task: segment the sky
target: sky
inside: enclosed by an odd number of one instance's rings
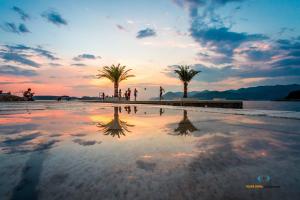
[[[190,82],[189,91],[216,90],[223,90],[262,85],[291,84],[300,84],[300,0],[154,0],[150,1],[142,0],[114,0],[110,1],[88,0],[0,0],[0,90],[10,91],[14,94],[19,95],[29,87],[38,95],[98,96],[99,92],[104,92],[109,95],[113,95],[113,84],[108,80],[95,78],[101,67],[119,63],[131,69],[135,77],[120,83],[120,87],[124,90],[129,87],[138,89],[140,99],[147,99],[159,95],[159,85],[164,87],[166,91],[182,91],[182,84],[173,72],[178,65],[190,65],[193,69],[202,71]]]

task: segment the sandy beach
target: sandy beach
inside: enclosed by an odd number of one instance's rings
[[[299,198],[300,160],[299,156],[300,146],[299,119],[296,111],[290,118],[281,118],[278,110],[277,116],[266,113],[262,116],[262,111],[232,110],[213,109],[205,108],[165,107],[145,105],[125,105],[73,102],[58,103],[54,102],[34,102],[30,103],[13,103],[1,104],[0,111],[0,195],[1,199],[18,199],[26,197],[32,199],[172,199],[295,199]],[[259,184],[258,176],[267,176],[271,178],[265,184],[281,187],[269,189],[247,189],[246,185]]]

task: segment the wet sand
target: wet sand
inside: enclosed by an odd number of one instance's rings
[[[0,105],[0,199],[143,199],[278,199],[297,199],[300,195],[300,126],[299,119],[294,119],[265,116],[256,116],[231,112],[226,112],[176,107],[176,109],[169,107],[138,105],[127,105],[97,104],[78,102],[56,103],[26,103]],[[248,184],[258,184],[280,186],[280,188],[266,189],[246,189]],[[259,183],[258,176],[271,178]]]

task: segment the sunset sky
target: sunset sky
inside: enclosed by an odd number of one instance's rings
[[[222,90],[261,85],[267,85],[300,83],[300,0],[153,0],[149,1],[137,0],[126,1],[122,0],[103,1],[95,0],[0,0],[0,90],[9,91],[18,95],[27,88],[31,87],[37,95],[43,95],[98,96],[99,91],[112,95],[114,86],[108,80],[96,79],[95,75],[102,66],[121,63],[132,69],[136,77],[121,83],[121,88],[137,87],[143,99],[158,95],[159,86],[162,85],[166,91],[182,91],[182,85],[173,72],[174,66],[183,64],[192,65],[195,69],[203,71],[190,84],[189,90]]]

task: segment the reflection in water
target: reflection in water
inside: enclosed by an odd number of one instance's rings
[[[126,106],[124,107],[125,111],[127,111],[128,114],[132,113],[131,112],[131,106]]]
[[[22,152],[23,153],[28,153],[32,152],[24,167],[22,171],[22,175],[21,179],[14,189],[12,195],[11,200],[20,200],[27,199],[34,200],[38,199],[38,186],[40,181],[40,177],[43,170],[43,164],[45,160],[48,150],[52,148],[55,143],[59,141],[55,140],[52,140],[42,143],[40,143],[36,146],[31,148],[25,149],[24,150],[22,146],[17,146],[15,150],[14,149],[14,153],[18,152],[18,153]],[[13,151],[9,152],[12,153]],[[29,138],[28,136],[27,139]],[[33,139],[35,138],[30,138]]]
[[[97,123],[97,127],[101,128],[104,132],[104,135],[110,135],[114,137],[117,136],[119,139],[122,134],[124,137],[126,132],[130,132],[128,128],[129,127],[133,127],[134,125],[129,124],[125,121],[120,120],[119,116],[118,107],[114,107],[114,117],[110,122],[106,123],[100,123],[102,122]],[[125,109],[127,112],[126,108]]]
[[[41,173],[43,168],[42,166],[46,156],[43,152],[34,152],[27,161],[25,166],[22,171],[22,176],[20,181],[16,187],[14,188],[11,200],[23,200],[27,199],[34,200],[38,199],[38,192],[37,187],[39,183]]]
[[[159,113],[161,117],[164,112],[165,112],[163,108],[160,108],[160,112]]]
[[[136,105],[135,107],[134,105],[134,113],[136,114],[138,110]]]
[[[200,195],[202,200],[215,199],[241,199],[245,200],[260,199],[299,199],[300,138],[299,129],[299,120],[283,119],[263,117],[235,116],[228,114],[208,113],[204,115],[199,112],[167,108],[162,108],[138,105],[136,110],[133,104],[129,116],[123,106],[115,108],[105,104],[103,108],[97,104],[69,102],[63,106],[62,104],[46,103],[47,106],[54,106],[46,112],[42,111],[33,111],[30,115],[24,114],[16,114],[0,115],[0,166],[0,199],[70,199],[75,200],[92,199],[199,199]],[[280,185],[280,189],[254,191],[245,189],[245,184],[256,184],[258,175],[270,175],[272,185]],[[101,127],[106,135],[116,136],[115,138],[103,136],[97,132]],[[170,131],[175,135],[190,135],[190,137],[176,137],[165,134]],[[102,122],[96,126],[89,121]],[[132,121],[136,127],[127,124]],[[196,130],[201,127],[201,134]],[[126,135],[119,140],[114,139]]]
[[[178,123],[178,127],[174,130],[174,133],[169,133],[172,135],[188,135],[193,132],[198,130],[191,122],[188,118],[187,116],[187,112],[185,109],[183,112],[183,119]]]

